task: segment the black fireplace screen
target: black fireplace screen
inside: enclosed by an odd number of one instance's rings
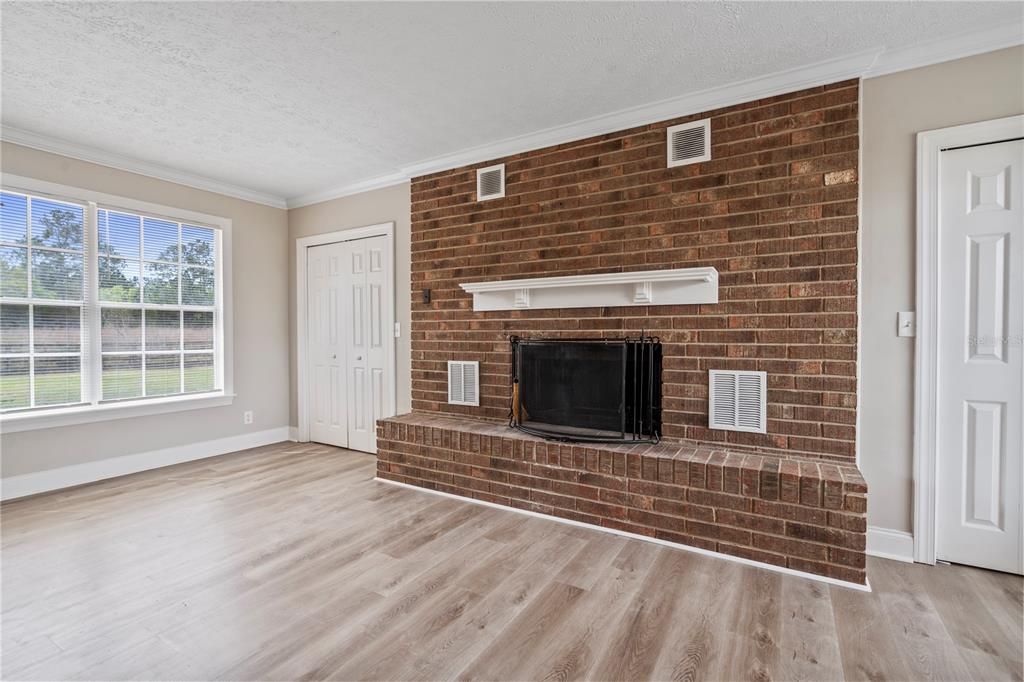
[[[525,339],[513,337],[511,341],[513,385],[510,425],[514,428],[547,438],[569,441],[594,442],[658,442],[661,425],[661,345],[657,339],[649,337],[626,339]]]

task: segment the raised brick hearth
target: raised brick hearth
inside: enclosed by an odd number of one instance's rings
[[[416,413],[382,420],[378,424],[378,474],[380,478],[643,535],[860,584],[865,584],[866,484],[858,470],[851,464],[778,452],[662,441],[659,445],[558,444],[528,435],[494,422]]]

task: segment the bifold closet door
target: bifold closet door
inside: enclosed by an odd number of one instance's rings
[[[394,324],[390,290],[391,266],[386,237],[381,236],[311,247],[307,253],[307,288],[308,400],[310,437],[312,441],[376,453],[376,419],[386,415],[393,379],[389,365],[387,337]]]
[[[346,352],[344,327],[347,323],[346,301],[350,296],[351,285],[348,280],[349,260],[346,246],[344,242],[312,247],[307,250],[307,331],[308,363],[307,376],[309,437],[313,441],[341,447],[349,447],[348,433]]]
[[[1024,572],[1024,543],[1022,539],[1022,505],[1024,494],[1024,250],[1024,139],[942,151],[940,176],[938,392],[939,397],[938,480],[936,549],[938,559],[1019,574]]]
[[[349,332],[346,336],[347,374],[347,415],[349,448],[376,453],[376,420],[384,414],[388,390],[391,380],[387,354],[386,335],[391,331],[393,311],[387,297],[389,293],[388,280],[391,270],[386,237],[373,237],[346,242],[350,283]]]

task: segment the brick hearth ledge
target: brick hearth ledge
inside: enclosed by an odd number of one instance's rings
[[[657,445],[559,444],[516,431],[500,423],[463,418],[414,413],[378,421],[378,478],[646,536],[853,583],[866,584],[865,560],[867,484],[853,464],[783,452],[756,451],[739,447],[664,441]]]

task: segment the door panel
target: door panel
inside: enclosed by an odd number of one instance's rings
[[[371,284],[369,288],[369,306],[370,310],[369,319],[370,346],[374,348],[382,347],[383,331],[381,327],[382,323],[382,287],[378,284]]]
[[[373,440],[372,451],[376,452],[375,429],[376,420],[389,415],[387,409],[394,380],[389,364],[387,341],[393,329],[393,303],[386,298],[390,288],[392,267],[385,237],[366,240],[368,268],[367,272],[368,304],[367,367],[369,375],[367,403]]]
[[[968,304],[970,332],[966,337],[969,360],[986,360],[1005,361],[1004,349],[1006,336],[1005,317],[1006,292],[1008,281],[1006,269],[1006,245],[1009,235],[1004,233],[969,236],[969,272],[968,277],[970,296]]]
[[[375,368],[371,369],[372,377],[372,387],[371,387],[373,402],[373,414],[378,418],[385,416],[384,395],[386,388],[383,368]]]
[[[393,314],[390,303],[385,298],[390,270],[386,245],[388,241],[382,236],[349,242],[352,253],[352,293],[353,309],[350,354],[350,374],[353,380],[348,413],[350,422],[349,436],[350,447],[376,453],[376,420],[385,415],[386,393],[392,381],[389,371],[385,332],[391,328],[390,318]]]
[[[340,338],[338,322],[343,318],[340,310],[344,288],[343,265],[345,248],[340,244],[331,244],[307,249],[307,282],[308,300],[307,333],[309,354],[310,418],[310,438],[315,441],[342,447],[348,447],[348,428],[345,410],[344,361],[344,348]]]
[[[351,403],[352,408],[351,412],[353,416],[352,427],[358,432],[365,432],[368,427],[366,420],[366,404],[365,397],[366,393],[365,370],[364,366],[356,366],[352,368],[354,394],[354,398]]]
[[[1022,423],[1024,419],[1024,233],[1024,140],[943,151],[940,162],[938,395],[939,399],[937,558],[1015,573],[1024,571],[1022,552],[1022,490],[1024,483]]]
[[[367,365],[366,338],[367,316],[366,255],[366,240],[348,241],[350,270],[349,275],[352,283],[350,289],[350,316],[347,323],[350,328],[348,351],[350,359],[348,366],[348,374],[351,379],[351,389],[348,395],[349,435],[351,447],[365,451],[375,451],[373,433],[369,426],[367,416],[369,399],[366,378]]]
[[[967,401],[966,406],[965,490],[965,523],[1003,530],[1003,518],[1002,467],[1005,454],[1002,445],[1004,403],[988,403]]]

